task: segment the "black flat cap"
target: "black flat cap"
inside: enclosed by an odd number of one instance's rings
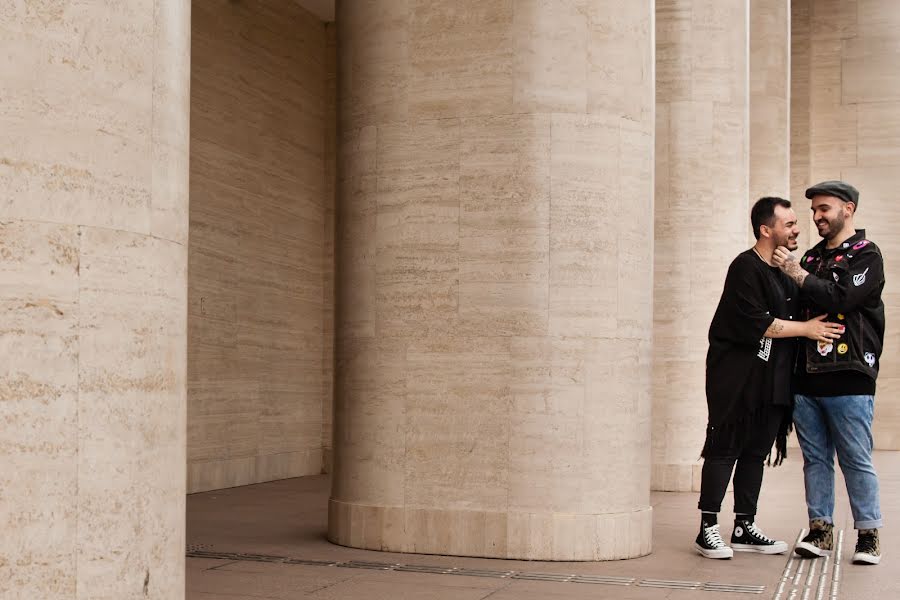
[[[846,202],[852,202],[858,207],[859,192],[855,187],[845,182],[837,180],[829,180],[817,184],[807,189],[805,193],[806,198],[811,199],[817,195],[823,195],[836,197]]]

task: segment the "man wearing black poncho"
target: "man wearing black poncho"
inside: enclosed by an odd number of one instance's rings
[[[754,523],[765,461],[775,443],[776,449],[774,464],[780,464],[786,452],[786,439],[791,423],[791,373],[795,352],[794,339],[799,336],[828,342],[840,336],[841,325],[824,321],[825,315],[803,322],[792,321],[799,289],[771,260],[777,246],[796,249],[799,229],[790,201],[766,196],[757,201],[751,212],[751,223],[757,241],[753,248],[738,255],[729,267],[722,295],[710,327],[706,374],[706,391],[709,416],[702,456],[704,460],[700,495],[701,527],[694,548],[705,557],[723,559],[731,558],[735,550],[774,554],[786,552],[788,544],[767,537]],[[733,472],[735,522],[730,547],[721,537],[717,517]]]

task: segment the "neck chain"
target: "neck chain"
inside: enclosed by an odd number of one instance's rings
[[[765,258],[761,256],[755,245],[754,247],[753,245],[752,249],[754,252],[763,262],[769,266],[772,266]]]

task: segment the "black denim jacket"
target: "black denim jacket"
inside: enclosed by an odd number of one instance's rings
[[[865,230],[856,230],[856,234],[834,249],[827,249],[824,240],[806,252],[801,260],[802,267],[810,273],[801,287],[801,300],[805,319],[827,313],[829,321],[843,323],[846,328],[841,337],[829,345],[807,339],[803,341],[800,357],[802,365],[805,356],[806,373],[823,373],[847,370],[860,371],[873,379],[877,377],[885,330],[885,308],[881,297],[885,282],[883,259],[878,246],[865,238]]]

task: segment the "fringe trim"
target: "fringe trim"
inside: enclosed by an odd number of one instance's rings
[[[778,466],[782,464],[787,455],[787,438],[793,430],[792,413],[793,406],[790,406],[785,412],[776,437],[775,444],[775,457],[773,461],[771,450],[765,462],[769,466]]]
[[[767,413],[766,407],[761,407],[746,417],[734,423],[728,423],[717,426],[707,426],[705,442],[699,457],[706,459],[713,450],[726,450],[736,448],[742,445],[750,431],[754,428],[764,424]],[[774,459],[771,450],[766,459],[766,465],[771,466],[780,466],[787,456],[787,438],[793,429],[792,420],[792,406],[788,406],[784,412],[774,444]]]

